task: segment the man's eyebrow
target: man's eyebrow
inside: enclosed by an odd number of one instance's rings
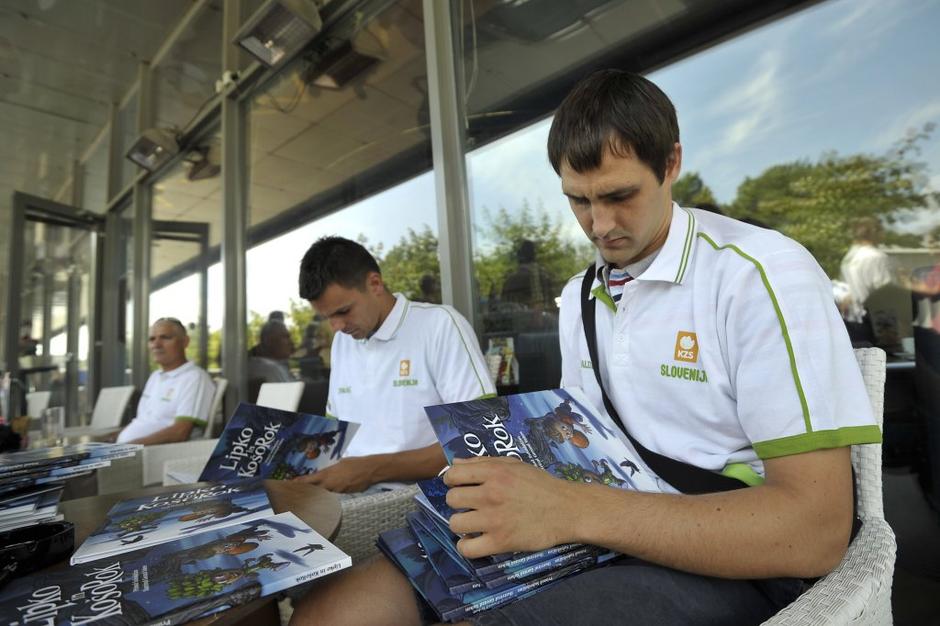
[[[623,187],[599,194],[598,198],[605,199],[609,199],[615,197],[624,197],[632,195],[638,192],[640,188],[639,185],[630,185]]]
[[[597,198],[606,200],[611,198],[631,196],[637,193],[640,189],[640,185],[630,185],[619,188],[599,194]],[[562,190],[562,193],[569,198],[575,200],[583,200],[587,199],[585,196]]]

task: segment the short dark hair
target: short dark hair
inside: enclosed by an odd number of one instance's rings
[[[359,243],[337,236],[320,237],[308,250],[301,261],[299,280],[299,296],[306,300],[317,300],[330,285],[337,284],[347,288],[364,289],[367,275],[371,272],[381,273],[375,258]]]
[[[596,72],[579,82],[565,98],[556,112],[549,134],[548,147],[549,159],[557,174],[563,162],[579,173],[599,168],[606,147],[622,157],[631,154],[651,169],[660,182],[664,181],[666,172],[674,153],[674,145],[679,142],[679,131],[675,108],[664,92],[646,78],[626,71],[609,69]]]

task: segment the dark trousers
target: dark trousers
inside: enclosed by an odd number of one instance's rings
[[[493,609],[474,616],[470,621],[480,626],[501,625],[524,626],[531,625],[562,626],[614,624],[687,626],[710,625],[732,626],[760,624],[793,601],[806,587],[801,579],[781,578],[755,581],[722,579],[689,574],[631,558],[621,558],[608,566],[585,572],[561,581],[547,589],[501,608]]]

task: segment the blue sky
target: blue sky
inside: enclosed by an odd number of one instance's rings
[[[730,202],[745,177],[758,175],[769,166],[798,159],[816,160],[826,151],[882,153],[909,128],[940,121],[940,82],[936,77],[940,61],[940,43],[935,32],[940,20],[940,3],[927,0],[836,0],[804,11],[721,44],[648,75],[675,101],[684,147],[684,171],[698,171],[721,202]],[[248,252],[248,309],[264,314],[273,309],[286,309],[290,297],[296,298],[296,269],[306,248],[321,234],[364,235],[391,248],[410,228],[437,227],[433,178],[430,172]],[[547,161],[544,148],[550,120],[543,120],[513,135],[475,151],[468,158],[471,205],[479,222],[482,208],[516,210],[525,200],[563,221],[570,237],[584,237],[568,213],[558,180]],[[195,276],[152,295],[151,318],[173,314],[187,321],[196,317],[196,283]],[[921,158],[929,164],[929,186],[940,191],[940,128],[925,145]],[[212,328],[220,328],[223,304],[220,268],[210,270],[209,321]],[[907,230],[921,233],[940,223],[940,210],[913,213]]]

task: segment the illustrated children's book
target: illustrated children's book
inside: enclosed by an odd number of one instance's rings
[[[470,458],[478,456],[505,456],[514,457],[541,468],[562,479],[648,492],[661,492],[660,479],[648,470],[625,435],[606,417],[593,408],[579,389],[557,389],[425,407],[426,413],[450,463],[455,458]],[[447,489],[442,480],[437,478],[418,483],[427,499],[446,520],[452,512],[443,501]]]
[[[49,570],[15,580],[0,591],[0,626],[23,626],[34,624],[53,626],[122,626],[152,624],[168,626],[182,623],[262,597],[351,566],[350,558],[290,512],[268,518],[215,530],[68,568]]]
[[[72,565],[108,557],[138,548],[154,545],[273,515],[269,499],[260,479],[235,483],[183,489],[169,494],[137,498],[120,502],[113,506],[102,525],[92,533],[72,556]]]
[[[199,477],[199,481],[225,482],[257,477],[276,479],[289,479],[314,472],[337,462],[347,448],[359,425],[355,423],[319,416],[290,412],[243,403],[238,407],[222,434],[212,455]]]

